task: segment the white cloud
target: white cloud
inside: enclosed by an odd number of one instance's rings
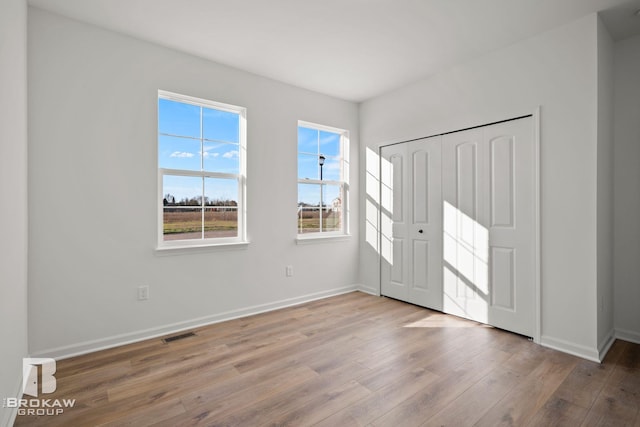
[[[325,170],[340,170],[340,162],[335,162],[335,161],[333,162],[329,162],[325,163],[323,167],[324,167]]]
[[[235,157],[236,157],[240,154],[239,153],[237,150],[234,150],[226,152],[223,154],[223,158],[228,159]]]
[[[169,156],[172,158],[190,158],[194,157],[194,154],[189,152],[185,152],[175,151]]]

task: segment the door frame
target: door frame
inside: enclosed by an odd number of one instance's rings
[[[534,261],[533,265],[534,301],[534,331],[533,342],[540,344],[541,330],[541,218],[540,208],[541,204],[540,144],[541,106],[537,106],[532,113],[526,114],[467,128],[450,131],[392,143],[382,144],[377,147],[378,163],[378,176],[381,177],[382,167],[382,147],[405,143],[431,137],[442,136],[448,134],[476,128],[484,127],[500,123],[531,117],[533,126],[532,133],[534,150],[533,159],[533,180],[534,188],[533,225],[534,247],[533,251]],[[378,249],[378,277],[379,275],[377,294],[381,297],[382,279],[382,254]],[[378,207],[378,215],[377,246],[381,249],[382,241],[382,233],[380,227],[382,219],[382,210]],[[378,200],[382,200],[382,183],[381,180],[378,184]]]

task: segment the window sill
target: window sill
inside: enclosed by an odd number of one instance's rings
[[[341,234],[337,235],[312,235],[300,235],[296,238],[296,242],[298,245],[302,245],[322,243],[329,243],[341,241],[347,241],[351,239],[351,235],[347,234]]]
[[[249,242],[233,242],[229,243],[205,244],[199,245],[161,246],[155,248],[155,254],[159,256],[177,255],[191,253],[213,252],[235,250],[245,250],[249,247]]]

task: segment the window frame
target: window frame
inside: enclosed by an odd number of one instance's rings
[[[299,119],[297,129],[299,134],[300,127],[304,128],[333,133],[340,135],[340,154],[339,158],[340,166],[340,180],[333,180],[301,178],[299,174],[299,162],[300,154],[312,154],[299,151],[299,136],[297,140],[296,170],[298,187],[297,190],[298,199],[297,206],[300,210],[299,189],[300,184],[313,184],[321,186],[321,192],[323,185],[336,185],[340,188],[339,192],[342,202],[340,218],[341,229],[334,231],[322,231],[322,226],[320,221],[319,231],[300,233],[299,219],[297,219],[298,224],[296,225],[297,233],[296,241],[300,244],[320,240],[340,240],[350,236],[349,223],[349,175],[350,171],[349,164],[349,131],[344,129],[334,127],[301,120]],[[318,156],[321,154],[318,141]]]
[[[156,132],[157,203],[157,250],[214,247],[221,247],[247,244],[246,209],[246,155],[247,137],[246,108],[233,105],[175,93],[162,90],[158,90],[158,94],[156,102],[157,111]],[[238,173],[217,172],[210,170],[196,170],[161,168],[159,156],[160,136],[165,134],[160,134],[160,118],[159,109],[161,99],[237,114],[239,119],[238,150],[239,166]],[[203,236],[198,239],[164,240],[164,193],[163,178],[166,176],[198,177],[203,179],[203,183],[206,178],[214,178],[236,180],[238,185],[237,206],[237,236],[231,237],[204,237],[204,227],[202,230]],[[202,148],[205,139],[201,132],[200,138],[194,138],[199,140]],[[204,211],[207,207],[201,202],[200,208]],[[202,195],[204,196],[204,183]]]

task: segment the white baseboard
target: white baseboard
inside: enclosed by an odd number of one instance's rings
[[[297,297],[225,312],[208,316],[148,329],[70,345],[39,351],[29,355],[33,357],[47,357],[59,360],[145,340],[203,326],[284,308],[312,301],[359,290],[357,285],[352,285]]]
[[[0,421],[0,426],[13,426],[15,422],[18,412],[18,408],[7,408],[3,406],[2,409]],[[12,397],[19,399],[21,399],[23,394],[23,386],[22,373],[20,370],[18,377],[17,385],[14,390],[15,390]],[[9,396],[2,396],[3,399]]]
[[[637,344],[640,344],[640,333],[633,331],[626,330],[620,329],[616,329],[615,332],[615,337],[619,339]]]
[[[543,335],[540,341],[540,345],[569,354],[592,361],[600,363],[600,355],[598,349],[577,344],[564,340]]]
[[[599,345],[599,361],[602,362],[606,356],[606,355],[615,341],[616,337],[615,331],[612,329],[608,334],[604,341]]]
[[[367,286],[363,284],[358,284],[357,286],[357,290],[362,292],[376,296],[380,296],[378,289]]]

